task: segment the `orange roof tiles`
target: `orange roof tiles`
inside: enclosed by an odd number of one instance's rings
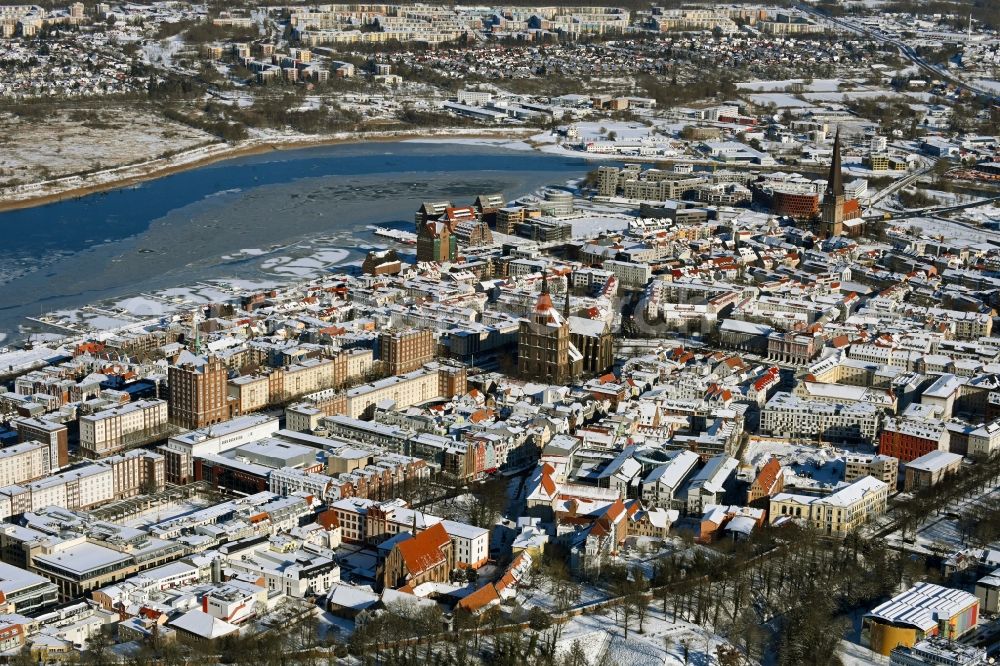
[[[552,496],[556,494],[557,490],[555,484],[549,475],[543,472],[541,479],[541,484],[543,489],[547,495]]]
[[[411,538],[400,542],[396,546],[400,552],[407,570],[411,574],[418,574],[426,571],[447,561],[447,555],[441,550],[450,543],[450,539],[442,523],[438,523]]]
[[[472,613],[476,613],[485,609],[491,605],[500,601],[500,598],[495,587],[492,583],[489,583],[462,599],[457,605],[457,608],[461,608]]]
[[[781,471],[780,464],[776,458],[772,457],[761,469],[753,483],[766,492],[773,488]]]

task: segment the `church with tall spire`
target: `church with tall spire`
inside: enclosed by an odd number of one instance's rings
[[[838,126],[835,136],[832,153],[831,163],[826,186],[820,208],[820,235],[825,238],[844,235],[856,236],[860,234],[863,230],[860,205],[856,199],[847,199],[844,186],[842,172],[840,131]],[[845,234],[845,222],[857,221],[849,225],[849,228]]]
[[[567,384],[581,374],[583,357],[571,341],[568,317],[568,295],[561,314],[554,304],[549,289],[547,273],[543,271],[541,292],[531,313],[520,321],[518,336],[518,373],[522,378],[540,380],[555,384]]]
[[[843,232],[844,211],[846,199],[844,191],[840,151],[840,131],[838,126],[835,136],[830,169],[821,206],[821,232],[824,237],[840,236]]]

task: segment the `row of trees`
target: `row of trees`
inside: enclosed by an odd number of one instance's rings
[[[929,487],[919,489],[906,498],[897,501],[894,512],[904,537],[914,536],[919,527],[929,518],[947,513],[957,513],[961,518],[962,536],[983,547],[1000,536],[1000,506],[986,492],[1000,484],[1000,453],[988,458],[979,460],[976,464],[960,468],[945,481]],[[974,497],[979,499],[975,501],[968,501]]]

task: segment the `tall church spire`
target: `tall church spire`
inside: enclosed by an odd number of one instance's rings
[[[568,322],[570,314],[570,290],[572,282],[573,273],[571,271],[567,278],[566,290],[563,315],[564,321]]]
[[[549,289],[547,279],[547,270],[543,269],[542,274],[542,290],[541,290],[543,294],[549,294]]]
[[[841,169],[840,142],[839,134],[840,130],[838,126],[835,136],[830,170],[825,194],[828,196],[844,196],[844,188]]]

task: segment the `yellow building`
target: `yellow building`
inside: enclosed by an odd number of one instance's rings
[[[976,627],[978,622],[979,602],[975,596],[967,592],[928,583],[920,583],[873,609],[863,619],[861,639],[863,645],[887,657],[896,646],[911,647],[921,640],[933,636],[939,636],[950,641],[956,640]]]
[[[780,493],[771,498],[769,508],[770,524],[791,520],[803,523],[808,527],[829,535],[842,537],[868,520],[885,512],[889,488],[888,484],[869,476],[865,476],[829,496],[819,497],[790,493]]]

